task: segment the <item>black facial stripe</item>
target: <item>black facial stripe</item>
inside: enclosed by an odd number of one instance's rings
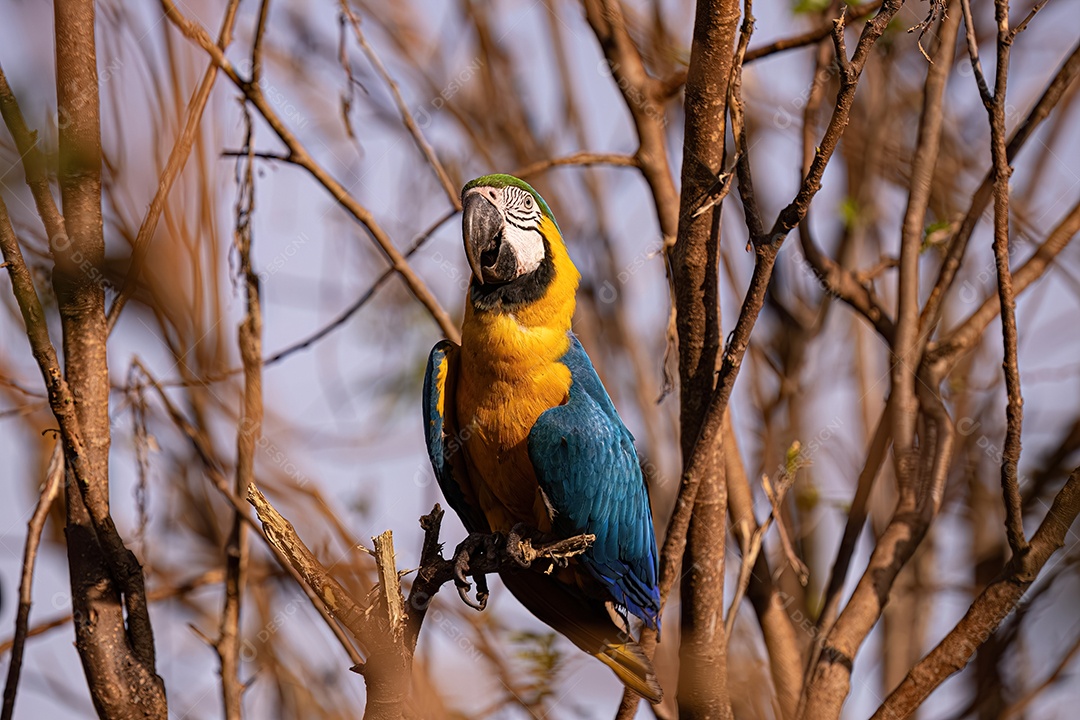
[[[519,229],[525,231],[534,231],[540,234],[539,227],[520,224],[513,216],[508,214],[507,216],[507,220],[510,224]]]
[[[508,214],[531,217],[538,217],[538,203],[534,200],[530,194],[518,188],[511,187],[507,189],[505,197],[505,206]]]
[[[493,311],[510,312],[536,301],[543,297],[554,278],[555,271],[549,244],[545,237],[544,242],[544,257],[537,269],[510,282],[498,285],[487,283],[480,285],[473,279],[470,285],[469,297],[475,309],[482,311]]]
[[[512,216],[521,220],[539,220],[540,214],[538,210],[534,209],[527,209],[520,207],[509,206],[506,211],[508,215]]]

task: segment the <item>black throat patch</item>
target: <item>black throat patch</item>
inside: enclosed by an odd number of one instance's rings
[[[495,311],[510,312],[535,302],[543,297],[554,278],[555,271],[548,240],[544,238],[544,257],[539,266],[532,272],[507,283],[479,285],[474,278],[470,281],[469,298],[475,309],[483,311]]]

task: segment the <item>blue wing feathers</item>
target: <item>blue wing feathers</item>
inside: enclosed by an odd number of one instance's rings
[[[647,492],[630,432],[625,428],[579,340],[571,335],[571,346],[561,361],[570,369],[572,380],[568,402],[542,413],[527,438],[529,452],[539,484],[555,510],[554,531],[565,536],[588,532],[597,536],[594,544],[582,557],[582,564],[611,594],[615,601],[643,620],[650,627],[657,628],[660,601],[657,583],[657,552]]]
[[[467,475],[461,460],[461,441],[457,431],[452,400],[455,377],[453,361],[457,346],[447,339],[436,344],[430,354],[425,375],[423,391],[423,406],[425,422],[425,435],[429,456],[438,482],[445,498],[470,532],[489,532],[488,524],[482,513],[469,500],[461,483],[467,481]]]

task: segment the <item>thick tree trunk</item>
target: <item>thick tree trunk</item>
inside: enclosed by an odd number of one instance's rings
[[[684,463],[688,462],[699,433],[715,382],[721,343],[719,284],[720,204],[695,217],[694,209],[719,188],[718,176],[724,168],[727,91],[740,12],[738,0],[698,0],[686,92],[686,116],[678,238],[672,254],[679,353],[681,446]],[[680,718],[731,718],[727,683],[726,644],[723,616],[724,564],[727,502],[722,443],[718,443],[711,453],[698,489],[684,554],[681,587],[681,636],[678,699]]]
[[[49,238],[55,262],[53,281],[62,323],[65,378],[73,396],[77,427],[65,429],[65,435],[79,440],[67,443],[67,539],[76,643],[96,711],[103,718],[165,718],[167,713],[163,681],[155,674],[153,638],[146,607],[141,567],[122,542],[109,513],[109,380],[106,353],[107,332],[103,278],[104,244],[101,207],[101,158],[99,102],[92,0],[56,0],[55,16],[60,183],[65,232]]]

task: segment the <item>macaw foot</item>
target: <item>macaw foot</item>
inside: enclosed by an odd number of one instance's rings
[[[530,568],[532,564],[532,558],[527,554],[526,543],[528,543],[528,550],[531,551],[532,547],[532,539],[536,533],[533,529],[529,528],[523,523],[517,523],[513,527],[507,537],[507,555],[523,568]]]
[[[542,551],[545,545],[554,541],[554,536],[539,531],[522,523],[517,523],[513,527],[507,537],[507,555],[523,568],[530,568],[534,560],[538,558],[538,551]]]
[[[456,547],[454,554],[454,579],[461,599],[468,605],[478,610],[485,609],[489,592],[485,573],[478,571],[471,571],[472,564],[481,565],[480,558],[496,556],[499,535],[480,533],[472,533]],[[476,603],[469,596],[471,585],[465,577],[471,574],[476,584]]]

